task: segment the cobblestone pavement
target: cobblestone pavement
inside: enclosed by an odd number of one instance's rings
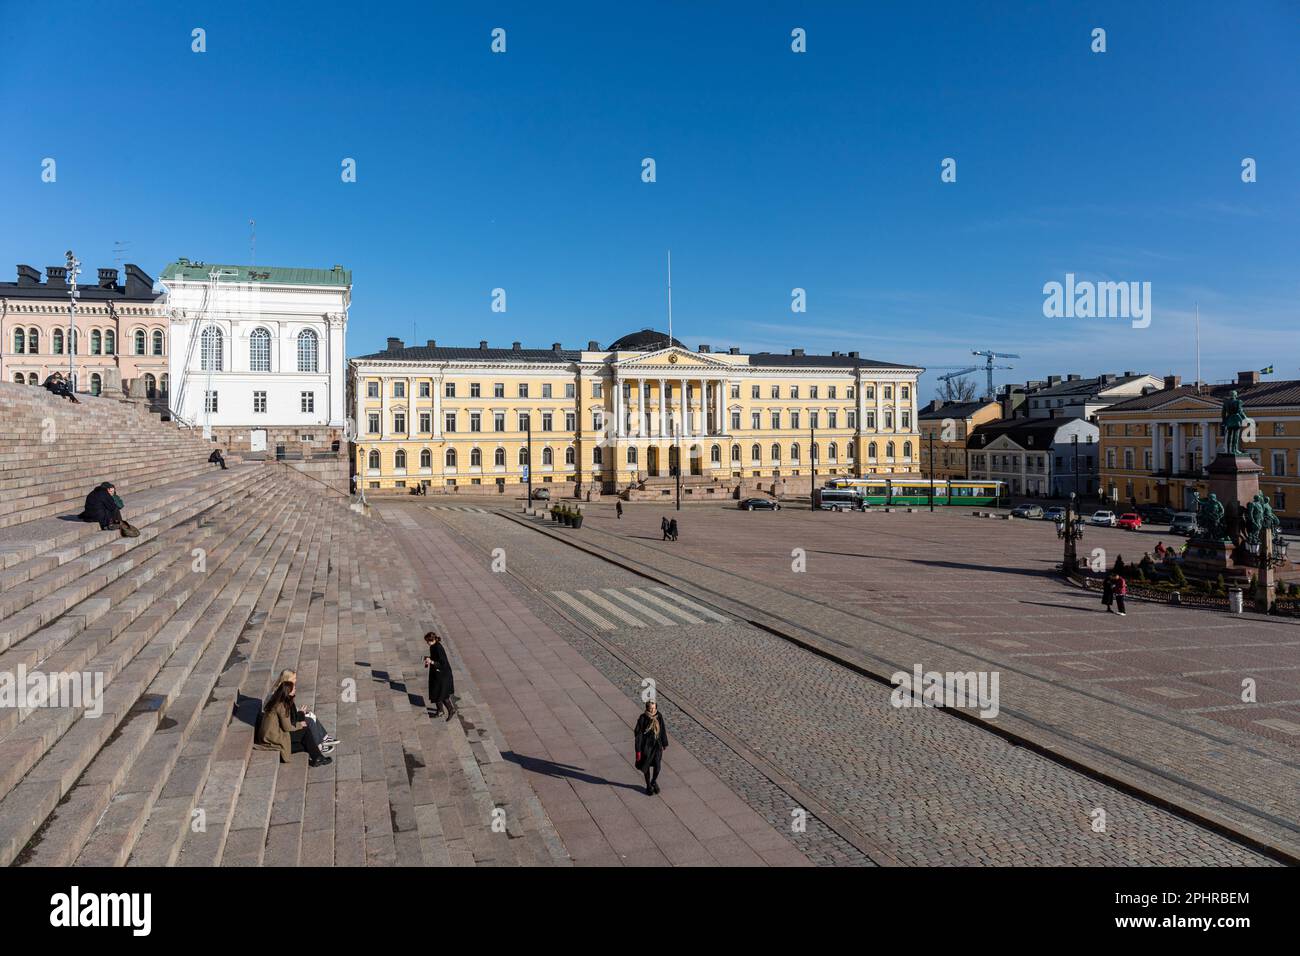
[[[723,607],[657,584],[499,516],[427,511],[422,519],[447,526],[477,545],[475,559],[486,564],[493,549],[502,548],[510,574],[530,587],[530,608],[556,607],[572,624],[555,628],[589,660],[607,657],[601,666],[622,688],[636,688],[642,675],[656,678],[670,703],[675,694],[708,715],[706,723],[723,728],[905,864],[924,865],[1177,865],[1261,865],[1271,861],[1222,837],[937,710],[890,707],[888,687],[749,624]],[[709,764],[732,789],[778,827],[793,805],[788,796],[771,797],[772,785],[755,789]],[[617,533],[656,549],[658,511],[630,509]],[[831,845],[812,840],[803,849],[817,862],[841,862]],[[616,665],[592,635],[612,645],[639,666]],[[724,549],[734,543],[710,529],[701,548]],[[706,512],[692,510],[684,514],[687,533]],[[1092,828],[1104,811],[1105,832]],[[700,609],[711,611],[725,621],[710,619]]]

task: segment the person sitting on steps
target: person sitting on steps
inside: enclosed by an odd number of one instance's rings
[[[83,512],[78,516],[80,520],[98,523],[101,530],[118,530],[123,537],[138,537],[140,532],[126,521],[122,516],[123,500],[115,494],[115,486],[106,480],[90,492],[86,498]]]
[[[68,382],[63,379],[60,372],[55,372],[44,381],[43,386],[53,394],[67,398],[74,403],[80,403]]]
[[[288,763],[296,743],[309,754],[309,766],[315,768],[332,763],[332,757],[322,752],[325,736],[313,713],[299,711],[295,705],[296,680],[288,679],[280,683],[263,709],[254,738],[254,746],[258,749],[279,751],[281,762]]]
[[[227,470],[227,465],[222,454],[220,448],[215,448],[211,453],[208,460],[209,463],[219,464],[223,470]]]

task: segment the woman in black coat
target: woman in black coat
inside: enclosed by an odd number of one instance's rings
[[[646,783],[646,791],[648,795],[658,794],[660,790],[657,780],[661,767],[662,753],[670,745],[664,718],[657,711],[656,701],[647,701],[645,710],[639,717],[634,730],[634,743],[636,754],[636,767],[643,772]]]
[[[104,482],[93,490],[87,497],[85,503],[85,509],[79,517],[81,521],[97,522],[103,531],[121,524],[121,512],[114,499],[114,493],[115,489],[111,482]]]
[[[424,636],[429,648],[429,655],[424,657],[424,666],[430,669],[429,688],[429,699],[433,706],[433,716],[439,716],[444,706],[447,712],[446,720],[450,721],[456,712],[452,699],[454,692],[454,680],[449,660],[440,636],[435,631],[429,631]]]

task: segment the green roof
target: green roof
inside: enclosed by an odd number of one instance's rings
[[[288,268],[284,267],[219,264],[188,260],[184,257],[167,265],[160,276],[161,280],[176,279],[207,281],[213,271],[222,272],[222,282],[265,282],[270,284],[335,286],[343,287],[351,285],[351,271],[337,264],[330,269]]]

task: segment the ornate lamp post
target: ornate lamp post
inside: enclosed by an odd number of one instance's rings
[[[1067,502],[1064,520],[1057,523],[1056,529],[1058,538],[1063,540],[1064,544],[1063,562],[1061,568],[1063,574],[1068,575],[1075,573],[1078,569],[1077,542],[1082,539],[1084,531],[1082,522],[1076,506],[1076,493],[1072,492]]]
[[[69,386],[75,393],[77,389],[75,380],[76,376],[75,355],[76,329],[75,323],[76,305],[80,294],[77,287],[77,277],[80,272],[80,263],[71,249],[66,254],[67,277],[70,299],[70,311],[69,330],[67,348],[69,359]]]

